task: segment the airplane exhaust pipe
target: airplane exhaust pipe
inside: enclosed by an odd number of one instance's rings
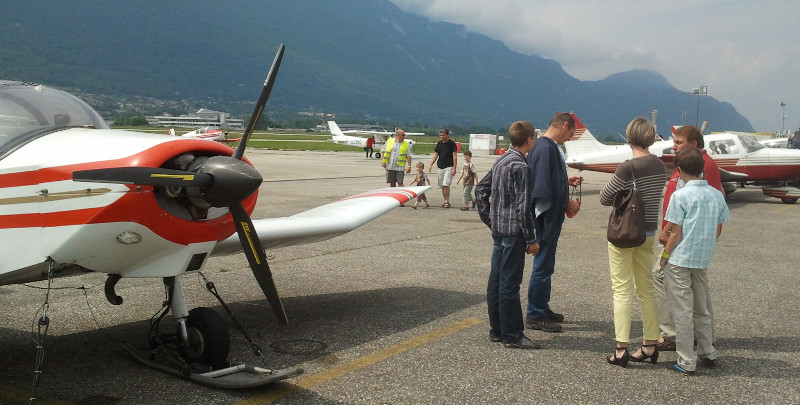
[[[113,305],[121,305],[123,302],[123,298],[115,293],[115,287],[117,283],[121,278],[121,275],[117,274],[109,274],[109,275],[105,283],[104,289],[107,300]]]

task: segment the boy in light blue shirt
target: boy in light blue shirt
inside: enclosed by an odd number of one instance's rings
[[[715,368],[718,353],[713,346],[714,319],[710,309],[710,291],[708,283],[707,272],[723,223],[729,220],[729,211],[722,194],[700,178],[705,164],[701,151],[695,148],[686,148],[676,154],[675,165],[680,177],[687,184],[673,194],[664,217],[672,226],[661,260],[676,331],[676,349],[679,359],[673,366],[675,370],[688,375],[695,374],[698,358],[706,368]],[[697,343],[696,352],[693,347],[695,339]]]

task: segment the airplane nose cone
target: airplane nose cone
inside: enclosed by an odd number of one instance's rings
[[[214,156],[207,160],[199,171],[212,176],[215,181],[212,185],[203,189],[203,199],[215,207],[228,207],[245,199],[258,189],[263,179],[255,169],[244,161],[225,156]]]

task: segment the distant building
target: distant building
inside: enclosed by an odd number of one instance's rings
[[[242,119],[231,118],[231,114],[222,112],[205,109],[201,109],[196,112],[187,115],[175,116],[166,115],[154,116],[146,116],[147,123],[152,126],[175,127],[195,127],[199,128],[208,126],[213,127],[239,129],[244,128],[244,123]]]

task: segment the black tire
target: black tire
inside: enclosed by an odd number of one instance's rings
[[[781,198],[781,201],[786,204],[794,204],[797,202],[798,198],[791,198],[783,197],[785,198]]]
[[[376,159],[381,159],[381,153],[379,152],[375,152],[375,154],[374,155]]]
[[[187,319],[187,332],[189,340],[182,348],[181,353],[188,362],[201,364],[210,366],[215,369],[226,367],[230,344],[230,337],[225,322],[219,314],[210,308],[200,307],[191,310]]]

